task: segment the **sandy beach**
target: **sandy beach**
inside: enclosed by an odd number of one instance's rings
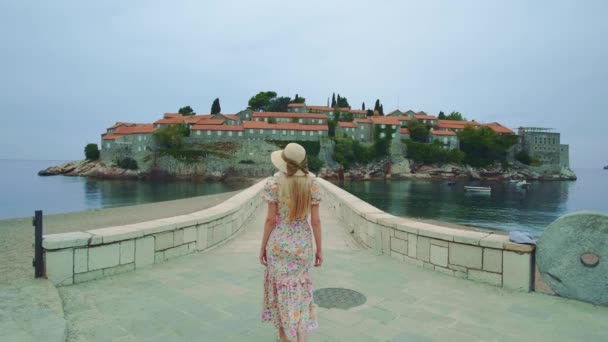
[[[79,212],[44,216],[43,222],[44,234],[49,234],[76,231],[81,231],[99,228],[130,224],[191,213],[216,205],[238,193],[238,191],[176,200],[114,208],[92,210]],[[0,287],[11,285],[27,279],[32,279],[34,275],[34,270],[32,266],[34,233],[31,217],[12,219],[0,220]]]

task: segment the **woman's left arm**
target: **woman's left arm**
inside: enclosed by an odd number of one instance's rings
[[[260,253],[260,263],[265,266],[267,266],[266,251],[266,246],[270,235],[275,226],[276,222],[276,218],[278,207],[277,202],[268,202],[268,210],[264,228]]]

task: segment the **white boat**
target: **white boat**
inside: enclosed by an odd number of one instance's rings
[[[512,183],[517,183],[520,181],[516,179],[510,179],[509,182]]]
[[[478,192],[482,192],[487,193],[491,192],[491,187],[484,187],[470,186],[466,186],[464,187],[465,191]]]
[[[531,183],[527,183],[526,180],[522,180],[524,181],[517,182],[517,184],[516,185],[523,188],[529,188],[530,184]]]

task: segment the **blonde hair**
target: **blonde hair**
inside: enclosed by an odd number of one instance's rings
[[[300,219],[306,219],[310,211],[312,197],[310,188],[311,186],[311,177],[307,176],[291,176],[285,175],[279,185],[279,191],[280,201],[284,203],[288,206],[289,210],[288,222]]]

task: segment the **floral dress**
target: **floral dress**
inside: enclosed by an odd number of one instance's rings
[[[297,332],[306,332],[318,327],[316,315],[316,306],[313,301],[313,287],[309,272],[314,260],[311,224],[305,219],[288,222],[289,209],[286,204],[279,201],[278,186],[285,178],[284,173],[278,172],[273,176],[268,178],[263,191],[262,197],[265,201],[278,203],[278,212],[275,226],[270,235],[266,248],[266,253],[268,265],[265,272],[264,289],[264,302],[262,316],[262,321],[272,322],[277,329],[283,328],[288,337],[295,339]],[[320,200],[319,186],[313,177],[310,182],[310,188],[312,197],[311,204],[318,204]]]

